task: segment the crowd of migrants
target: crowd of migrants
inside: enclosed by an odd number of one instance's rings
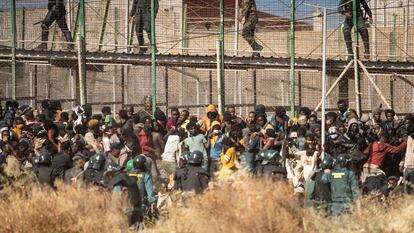
[[[305,107],[301,108],[297,118],[289,119],[283,107],[276,107],[274,113],[267,116],[265,106],[259,105],[244,118],[236,115],[234,107],[228,107],[226,112],[220,115],[214,105],[209,105],[203,117],[190,116],[189,111],[171,108],[169,117],[159,109],[152,113],[151,96],[146,96],[143,102],[143,108],[136,112],[131,105],[114,115],[109,107],[102,107],[100,114],[92,114],[91,106],[86,104],[71,111],[62,111],[59,101],[43,100],[40,109],[33,109],[27,105],[20,105],[14,101],[8,101],[2,111],[1,126],[0,182],[2,188],[23,178],[54,188],[56,179],[77,187],[99,187],[117,193],[126,192],[130,198],[129,224],[133,225],[142,220],[144,213],[157,207],[157,200],[164,199],[166,193],[179,191],[199,194],[209,187],[209,182],[230,180],[243,171],[256,179],[268,177],[276,182],[286,182],[298,196],[304,197],[306,205],[315,207],[334,216],[350,211],[353,205],[364,195],[375,197],[379,201],[398,193],[411,193],[414,179],[414,115],[409,115],[399,121],[392,109],[385,110],[377,109],[370,114],[358,117],[354,110],[348,108],[347,102],[343,100],[338,101],[338,112],[326,112],[326,142],[323,152],[321,145],[321,123],[316,113]]]

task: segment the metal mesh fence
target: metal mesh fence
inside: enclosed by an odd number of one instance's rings
[[[156,46],[159,55],[169,55],[164,63],[157,62],[157,104],[164,110],[171,107],[188,108],[192,114],[200,115],[204,113],[204,106],[210,103],[218,104],[217,68],[203,63],[203,58],[215,61],[220,29],[220,0],[159,0],[155,23]],[[86,87],[87,99],[98,112],[102,106],[108,105],[118,110],[127,105],[142,106],[143,97],[151,94],[150,41],[144,29],[144,43],[139,45],[135,31],[137,24],[136,19],[128,20],[133,4],[133,0],[85,0]],[[73,38],[75,50],[66,51],[65,37],[55,21],[49,28],[47,48],[36,55],[35,47],[41,43],[41,23],[48,11],[46,0],[16,0],[16,37],[17,41],[16,98],[19,102],[37,105],[44,99],[60,99],[65,109],[71,109],[80,102],[80,95],[78,39],[82,18],[79,13],[80,1],[70,0],[65,1],[67,24]],[[225,63],[225,104],[236,106],[239,112],[245,116],[257,103],[267,106],[289,106],[290,92],[289,67],[284,66],[268,68],[254,66],[261,62],[266,62],[265,58],[274,57],[284,59],[289,58],[290,39],[290,0],[255,0],[258,21],[255,25],[255,40],[264,47],[261,53],[263,61],[259,59],[245,60],[235,68]],[[370,62],[397,61],[413,61],[414,51],[414,2],[410,0],[372,0],[368,2],[373,14],[373,23],[368,27],[371,50]],[[322,56],[322,7],[327,7],[327,56],[335,62],[347,59],[347,52],[342,29],[344,16],[337,12],[338,1],[320,0],[297,0],[295,4],[295,58],[308,60],[314,63]],[[414,77],[410,73],[394,71],[377,71],[372,76],[385,98],[398,113],[405,113],[414,111],[413,87]],[[240,15],[245,1],[237,0],[224,0],[224,50],[229,60],[251,56],[252,49],[243,36],[243,26]],[[10,1],[0,0],[0,46],[1,54],[0,67],[1,99],[11,99],[13,90],[10,51],[12,36],[10,13]],[[321,99],[321,72],[320,68],[297,68],[295,72],[295,106],[315,107]],[[335,108],[337,99],[344,98],[349,100],[351,107],[355,107],[356,99],[352,67],[328,97],[327,108]],[[383,103],[365,74],[361,71],[360,95],[362,111],[369,111]],[[343,67],[328,69],[328,88],[341,73]],[[195,58],[182,65],[172,62],[191,55]],[[142,64],[120,61],[119,59],[141,60]],[[146,50],[143,55],[137,55],[141,49]],[[24,51],[31,55],[23,58]],[[360,49],[364,47],[360,36]]]

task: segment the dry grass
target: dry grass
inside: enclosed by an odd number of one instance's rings
[[[361,210],[355,210],[352,214],[333,219],[319,215],[310,210],[303,209],[289,187],[284,184],[275,184],[267,180],[259,180],[247,178],[240,178],[239,180],[228,184],[217,186],[202,195],[186,198],[168,212],[168,219],[147,231],[155,233],[180,232],[190,233],[195,232],[199,233],[222,232],[236,233],[307,232],[413,232],[414,226],[414,197],[406,197],[398,199],[388,207],[370,204],[362,204]],[[0,201],[0,232],[127,232],[126,220],[123,214],[117,210],[111,209],[110,195],[98,191],[77,190],[71,187],[59,185],[58,192],[34,187],[24,195],[19,192],[11,192],[5,200]]]
[[[153,230],[153,232],[195,232],[199,233],[222,232],[236,233],[245,232],[283,232],[285,233],[302,231],[302,222],[303,212],[298,202],[295,197],[291,195],[292,190],[284,184],[275,184],[270,181],[262,181],[246,179],[242,179],[231,184],[227,184],[212,191],[207,192],[203,195],[187,200],[183,207],[172,209],[169,215],[169,219],[161,226]]]
[[[111,208],[109,195],[98,191],[78,190],[70,186],[63,185],[59,185],[57,192],[45,187],[31,187],[24,193],[15,191],[9,192],[6,199],[0,201],[0,232],[31,232],[35,233],[40,232],[116,232],[125,227],[126,220],[118,210]]]

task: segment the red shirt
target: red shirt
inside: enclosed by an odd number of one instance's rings
[[[153,151],[152,145],[153,145],[152,141],[152,137],[150,133],[150,135],[146,135],[143,128],[141,130],[138,135],[139,139],[140,147],[141,151],[140,154],[147,155],[152,155]]]
[[[364,154],[368,155],[369,157],[368,161],[366,162],[369,164],[377,165],[377,166],[381,167],[383,163],[385,155],[390,154],[400,153],[401,152],[406,148],[407,144],[406,142],[403,143],[397,147],[391,145],[387,143],[383,142],[376,141],[376,142],[371,143],[368,148],[365,149]]]

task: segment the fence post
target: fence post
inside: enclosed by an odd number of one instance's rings
[[[322,115],[321,113],[322,119],[321,130],[322,134],[321,139],[321,145],[323,150],[324,150],[325,142],[325,135],[326,131],[325,127],[326,127],[325,123],[326,101],[326,94],[325,96],[326,90],[326,68],[327,38],[327,12],[326,8],[323,8],[323,27],[322,31],[323,31],[322,35],[323,39],[322,54]]]
[[[360,89],[360,76],[358,68],[359,50],[359,44],[358,27],[358,23],[357,6],[357,0],[352,0],[353,2],[353,11],[354,39],[353,44],[354,42],[354,68],[355,88],[355,95],[356,111],[358,116],[361,116],[361,110]]]
[[[154,113],[156,109],[157,99],[157,93],[156,72],[156,59],[155,30],[155,0],[151,0],[151,71],[152,101],[152,111],[154,115]]]
[[[295,116],[295,12],[296,8],[295,4],[295,0],[291,0],[290,3],[290,44],[289,48],[290,60],[290,116],[293,117]]]
[[[109,9],[111,0],[107,0],[106,3],[104,14],[104,16],[102,22],[101,31],[99,40],[98,51],[101,51],[102,47],[103,40],[104,38],[105,32],[107,21]]]
[[[84,0],[80,0],[79,3],[80,4],[79,9],[80,34],[78,36],[78,56],[79,62],[78,60],[79,69],[80,95],[80,99],[81,105],[87,103],[87,91],[86,70],[86,61],[85,56],[86,44],[85,46],[86,38],[85,13],[85,7]]]
[[[224,113],[225,109],[225,83],[224,62],[224,0],[220,0],[220,38],[219,40],[220,68],[219,76],[220,88],[218,91],[220,92],[219,97],[220,97],[219,102],[219,109],[220,113]]]
[[[11,30],[11,36],[12,36],[11,40],[11,44],[12,60],[11,66],[12,86],[12,99],[16,101],[16,0],[10,0],[10,10]]]
[[[21,14],[20,29],[20,40],[21,40],[20,44],[20,48],[24,49],[25,45],[25,15],[26,12],[24,6],[21,10]]]

